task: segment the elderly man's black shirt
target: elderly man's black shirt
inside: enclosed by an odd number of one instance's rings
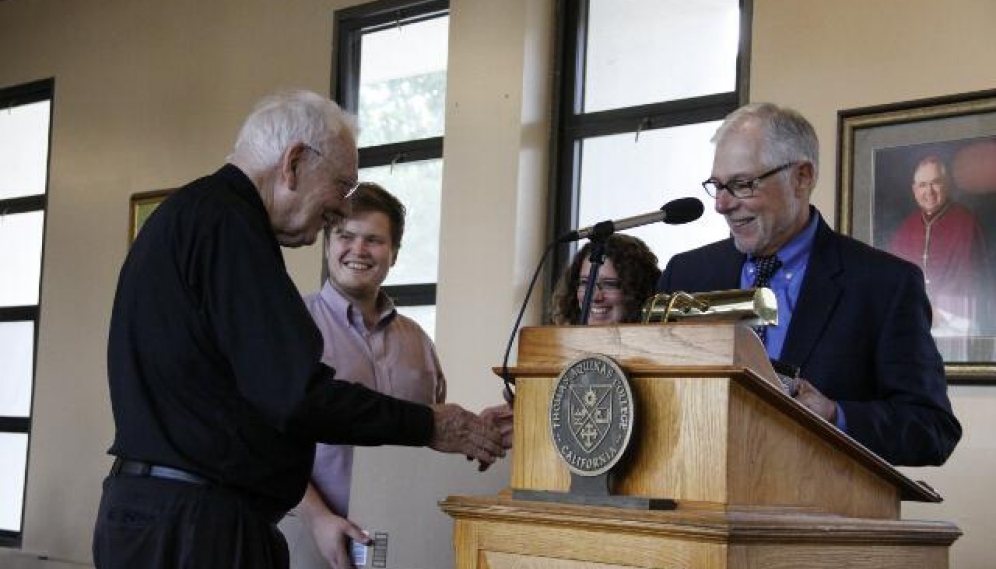
[[[348,444],[427,444],[432,434],[431,409],[391,398],[357,385],[331,379],[335,371],[321,364],[322,339],[288,274],[263,203],[251,181],[236,167],[229,165],[183,188],[158,207],[144,225],[121,270],[110,327],[108,373],[117,436],[109,452],[120,457],[189,470],[246,493],[263,507],[276,511],[291,509],[302,495],[310,473],[315,441]]]

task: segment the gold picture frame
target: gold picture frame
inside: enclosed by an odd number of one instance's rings
[[[139,232],[143,224],[156,208],[160,204],[175,190],[172,189],[166,189],[135,193],[130,198],[128,236],[128,242],[129,246],[133,243]]]
[[[992,292],[996,283],[996,90],[985,91],[839,111],[838,120],[837,230],[865,243],[907,258],[924,269],[934,312],[933,334],[944,359],[949,383],[996,385],[996,295]],[[959,224],[979,227],[970,243],[963,236],[958,250],[970,249],[982,251],[963,264],[969,271],[941,273],[938,269],[945,259],[939,251],[941,236],[939,225],[933,225],[934,237],[925,237],[921,209],[914,191],[913,176],[926,159],[942,166],[936,167],[946,181],[943,192],[950,204],[942,215],[959,208]],[[948,325],[946,304],[953,301],[965,308],[958,327]],[[971,275],[970,292],[935,292],[942,287],[959,290],[954,284],[966,280]],[[916,259],[900,242],[917,232]],[[947,247],[955,247],[952,236]],[[931,253],[938,260],[930,264]],[[925,270],[930,265],[933,275]]]

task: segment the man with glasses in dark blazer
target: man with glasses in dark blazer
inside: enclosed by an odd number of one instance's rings
[[[728,115],[712,140],[716,144],[712,175],[703,185],[715,202],[715,211],[726,218],[731,234],[730,238],[671,258],[657,287],[664,292],[694,292],[763,286],[773,289],[778,300],[779,322],[760,333],[769,357],[800,368],[796,400],[894,465],[940,465],[948,458],[961,436],[961,426],[953,414],[948,395],[943,363],[930,332],[932,315],[921,271],[914,265],[831,230],[809,201],[818,175],[818,141],[812,125],[797,112],[766,103],[747,105]]]

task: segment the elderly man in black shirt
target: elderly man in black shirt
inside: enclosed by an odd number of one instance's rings
[[[263,100],[244,123],[226,166],[182,188],[160,206],[144,225],[122,268],[112,314],[108,354],[109,384],[117,434],[109,452],[117,457],[105,484],[94,535],[94,556],[98,568],[205,567],[287,567],[287,548],[274,523],[302,498],[310,473],[315,441],[360,445],[392,444],[426,446],[440,451],[462,453],[487,465],[505,453],[501,434],[495,426],[456,405],[425,406],[388,397],[353,383],[333,379],[334,371],[321,363],[323,341],[285,268],[279,245],[294,247],[313,243],[322,227],[341,211],[357,181],[355,126],[336,104],[311,92],[291,92]]]

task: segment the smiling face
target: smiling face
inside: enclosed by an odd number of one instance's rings
[[[606,258],[599,271],[597,283],[602,286],[596,286],[593,291],[591,307],[588,321],[588,325],[602,325],[617,324],[623,321],[625,314],[624,295],[621,289],[621,281],[614,265],[610,259]],[[583,303],[586,285],[591,265],[589,260],[585,259],[581,266],[579,276],[579,285],[577,289],[577,299],[579,304]]]
[[[915,171],[912,189],[915,199],[922,212],[929,217],[940,211],[947,201],[947,179],[939,163],[931,161],[922,163]]]
[[[810,163],[802,161],[782,172],[765,178],[759,182],[752,197],[737,198],[724,189],[715,197],[715,210],[726,218],[737,249],[744,254],[771,255],[805,227],[809,214],[809,195],[813,182],[813,168]],[[726,184],[733,180],[750,180],[780,165],[766,163],[762,158],[763,140],[758,126],[752,122],[729,132],[717,143],[711,177]]]
[[[327,245],[327,258],[330,280],[335,288],[350,299],[358,301],[375,299],[383,282],[396,259],[397,252],[392,245],[390,220],[385,213],[378,211],[367,211],[350,216],[332,228]]]

